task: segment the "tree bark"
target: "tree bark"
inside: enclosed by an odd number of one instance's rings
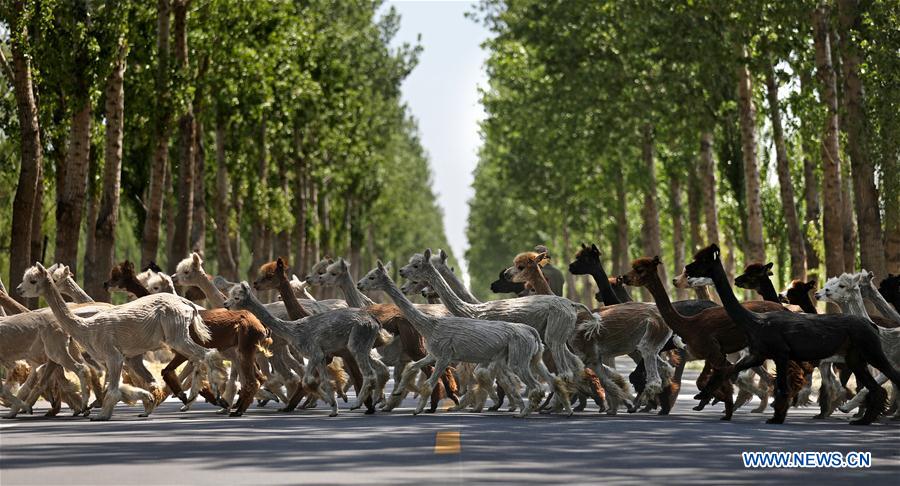
[[[745,265],[756,262],[765,263],[765,247],[763,239],[759,171],[757,157],[756,110],[753,102],[752,79],[747,63],[743,60],[738,67],[738,94],[742,149],[747,215],[747,239],[745,247]],[[741,46],[741,59],[746,59],[748,55],[746,46]]]
[[[821,144],[824,187],[823,229],[825,246],[826,277],[837,276],[844,271],[844,257],[841,176],[838,139],[838,108],[835,76],[831,58],[827,7],[819,6],[813,12],[814,39],[820,94],[820,98],[827,108],[827,114],[823,128]]]
[[[169,251],[168,265],[171,272],[175,271],[175,265],[189,253],[190,247],[191,224],[193,220],[195,164],[194,156],[195,140],[196,136],[193,109],[189,104],[179,120],[179,147],[177,151],[179,158],[176,162],[178,169],[178,183],[177,216],[175,220],[174,233]],[[175,0],[173,4],[174,23],[175,57],[180,70],[184,78],[188,78],[187,16],[188,0]]]
[[[673,267],[674,274],[679,274],[684,267],[685,263],[685,247],[684,243],[682,194],[680,175],[676,170],[669,170],[669,203],[672,222]],[[686,289],[676,288],[676,300],[683,300],[688,298]]]
[[[865,97],[864,88],[860,75],[860,64],[861,60],[858,43],[852,37],[852,31],[859,31],[861,21],[859,0],[838,0],[839,31],[843,40],[841,44],[843,49],[844,97],[845,128],[848,136],[847,150],[852,164],[852,178],[858,227],[861,266],[881,277],[887,274],[884,239],[882,231],[878,191],[875,184],[875,169],[868,139],[869,126],[865,109]]]
[[[718,244],[720,240],[718,225],[716,194],[716,169],[713,157],[713,133],[708,131],[701,134],[700,148],[701,152],[699,169],[700,173],[700,181],[703,186],[703,203],[706,227],[706,232],[707,242],[700,246],[704,247],[711,244]]]
[[[577,294],[575,286],[575,276],[570,272],[565,272],[565,297],[573,301],[577,301]],[[562,224],[563,255],[567,256],[570,255],[571,245],[568,224],[565,217],[562,217]]]
[[[169,85],[169,46],[171,7],[169,0],[157,0],[157,59],[156,86],[157,104],[154,113],[154,153],[145,205],[146,213],[143,231],[141,265],[144,266],[157,259],[161,219],[168,161],[169,127],[171,115],[171,95]]]
[[[628,219],[625,180],[623,172],[623,168],[620,163],[614,175],[614,181],[616,193],[615,224],[615,236],[614,251],[612,256],[613,266],[613,272],[618,275],[622,275],[628,271],[629,265]]]
[[[815,151],[812,140],[808,135],[812,130],[805,130],[808,120],[801,119],[801,142],[803,154],[804,191],[803,196],[805,204],[804,223],[805,228],[803,232],[806,256],[806,266],[808,271],[818,271],[821,261],[819,253],[815,245],[815,241],[808,230],[811,225],[815,235],[821,235],[819,191],[819,183],[816,171],[816,161],[814,157]],[[801,70],[800,75],[801,92],[806,94],[813,84],[808,71]]]
[[[200,111],[200,106],[196,103],[195,118],[195,126],[194,131],[195,135],[194,156],[195,166],[194,189],[194,201],[192,215],[190,246],[191,251],[195,251],[203,254],[205,250],[206,224],[207,217],[206,208],[206,200],[205,177],[206,170],[205,157],[205,148],[203,142],[203,127],[201,119],[199,115]]]
[[[124,76],[126,68],[127,48],[122,38],[119,45],[119,50],[112,71],[107,79],[106,88],[105,116],[106,120],[105,133],[105,162],[103,178],[103,189],[98,217],[94,228],[95,238],[94,260],[85,269],[85,290],[97,300],[109,301],[109,293],[102,285],[114,264],[115,252],[115,230],[117,225],[120,200],[120,193],[124,124]]]
[[[85,204],[90,152],[90,136],[92,120],[92,107],[87,96],[83,105],[73,113],[69,134],[69,144],[64,171],[65,183],[62,191],[58,189],[56,215],[57,227],[55,256],[55,262],[67,265],[77,274],[77,256],[83,215]]]
[[[651,256],[661,256],[661,243],[657,197],[657,185],[655,171],[655,164],[653,130],[649,124],[645,124],[642,129],[642,157],[646,174],[644,181],[644,200],[642,212],[642,218],[644,223],[642,227],[642,243],[645,255]],[[658,265],[658,273],[664,285],[668,282],[666,269],[664,265]],[[641,292],[646,302],[652,298],[643,286]]]
[[[270,247],[269,235],[270,229],[266,217],[267,208],[263,207],[267,198],[264,197],[268,188],[268,156],[266,119],[260,121],[258,145],[259,155],[257,166],[258,178],[252,188],[255,193],[251,200],[253,204],[253,212],[254,220],[252,226],[252,240],[251,244],[252,252],[251,266],[247,273],[251,281],[255,279],[258,267],[269,260],[268,251]]]
[[[226,156],[226,149],[225,142],[226,132],[225,119],[221,115],[216,118],[215,140],[217,169],[216,178],[215,211],[216,213],[215,224],[217,258],[220,274],[233,281],[239,278],[236,264],[233,257],[231,243],[229,223],[231,219],[229,209],[229,198],[230,188]]]
[[[306,254],[307,240],[306,218],[307,208],[307,181],[308,177],[306,163],[306,156],[304,152],[303,137],[299,129],[294,127],[292,133],[295,157],[295,167],[296,185],[294,189],[295,224],[293,238],[295,249],[293,264],[297,275],[301,277],[305,276],[305,269],[311,265]]]
[[[700,184],[698,179],[697,168],[693,163],[688,169],[688,180],[689,184],[688,191],[688,215],[690,239],[690,245],[689,254],[692,255],[703,246],[701,235],[701,218],[703,199]],[[676,268],[676,274],[681,272],[683,268]]]
[[[773,66],[770,61],[765,67],[767,95],[776,151],[777,171],[779,182],[783,214],[787,228],[791,267],[791,278],[806,280],[806,259],[804,243],[796,208],[792,180],[791,182],[790,168],[784,136],[778,97],[778,87]]]

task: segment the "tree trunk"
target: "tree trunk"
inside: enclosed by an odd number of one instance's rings
[[[252,226],[251,247],[252,251],[251,266],[248,270],[249,280],[255,279],[258,267],[267,262],[269,257],[268,253],[270,246],[269,227],[266,217],[267,210],[264,206],[267,200],[265,196],[268,189],[268,160],[266,119],[264,118],[260,121],[258,145],[259,154],[257,169],[258,179],[251,185],[252,195],[251,200],[253,204],[252,212],[254,219]]]
[[[296,274],[302,278],[305,274],[306,269],[311,265],[306,254],[307,238],[306,218],[307,208],[307,182],[308,176],[306,166],[306,156],[304,152],[303,137],[298,127],[294,127],[292,133],[295,158],[295,167],[296,185],[294,189],[294,196],[295,222],[293,232],[294,255],[293,262]]]
[[[190,247],[191,251],[196,251],[202,254],[205,252],[206,220],[207,216],[206,209],[205,166],[205,151],[202,138],[203,132],[203,127],[200,116],[195,116],[195,135],[194,158],[195,164],[193,218],[191,225],[191,230]],[[199,115],[199,110],[200,106],[196,105],[195,115]]]
[[[765,71],[768,102],[776,151],[777,169],[783,213],[787,228],[791,267],[791,278],[806,280],[806,258],[803,238],[797,213],[794,196],[793,186],[790,173],[790,166],[785,143],[778,96],[778,86],[776,82],[774,68],[771,62],[766,64]]]
[[[874,272],[876,276],[882,277],[887,274],[884,239],[882,232],[878,191],[875,184],[875,171],[868,139],[869,126],[865,109],[865,97],[864,88],[860,75],[860,56],[858,44],[851,34],[851,30],[858,32],[860,28],[859,0],[838,0],[839,33],[842,37],[844,85],[844,106],[845,120],[844,125],[848,138],[847,150],[852,164],[852,179],[858,227],[861,267]]]
[[[573,301],[577,301],[577,295],[575,285],[575,276],[570,272],[565,272],[565,297]],[[568,224],[564,216],[562,219],[562,228],[563,252],[564,258],[571,254],[571,245]]]
[[[83,287],[86,291],[88,279],[95,280],[96,278],[93,271],[96,267],[95,265],[96,257],[96,238],[95,229],[98,217],[102,188],[97,186],[103,183],[99,176],[98,158],[99,146],[93,146],[91,152],[88,174],[87,203],[86,218],[84,223],[85,229],[85,247],[83,259],[84,269],[83,273],[85,285]]]
[[[849,166],[849,162],[845,158],[842,162],[841,172],[842,182],[841,188],[842,192],[841,206],[843,247],[844,251],[844,272],[852,273],[856,271],[856,250],[857,236],[856,225],[853,206],[853,196],[851,193],[851,171]]]
[[[64,188],[57,195],[56,219],[57,223],[56,246],[54,258],[55,262],[67,265],[77,274],[77,257],[82,220],[85,205],[90,149],[90,137],[92,118],[92,111],[89,98],[86,98],[82,107],[73,113],[69,135],[69,146],[66,159]]]
[[[616,193],[615,224],[615,236],[614,251],[612,256],[613,266],[613,272],[618,275],[622,275],[628,271],[630,263],[629,258],[628,225],[628,219],[626,193],[625,180],[623,172],[624,168],[620,165],[613,175]]]
[[[700,181],[703,186],[703,203],[706,227],[707,242],[700,246],[704,247],[711,244],[718,244],[720,240],[718,225],[716,194],[716,169],[713,157],[713,133],[708,131],[702,133],[700,142],[701,156],[699,171],[700,171]]]
[[[690,239],[690,245],[689,254],[692,255],[704,245],[700,235],[701,217],[703,200],[699,179],[698,181],[697,167],[692,163],[688,169],[688,180],[689,184],[688,191],[688,215]],[[676,268],[676,274],[681,273],[682,268]]]
[[[805,203],[804,224],[805,228],[803,233],[805,245],[807,270],[817,272],[821,262],[820,256],[815,244],[815,240],[807,229],[811,226],[815,235],[821,235],[820,219],[819,183],[816,171],[816,166],[814,142],[808,135],[813,130],[806,130],[807,120],[801,119],[801,143],[803,154],[804,188],[803,198]],[[801,93],[806,94],[813,84],[808,71],[801,70],[800,77]]]
[[[106,82],[105,124],[105,162],[103,178],[103,189],[99,213],[94,230],[95,236],[95,245],[94,259],[85,270],[85,291],[96,299],[102,301],[109,301],[109,294],[102,284],[106,279],[114,263],[115,255],[115,230],[117,226],[120,201],[120,190],[123,144],[124,122],[124,75],[126,68],[127,49],[122,38],[119,45],[119,51],[112,70]]]
[[[649,124],[645,124],[642,130],[642,156],[646,173],[644,183],[644,201],[642,213],[643,224],[642,229],[642,243],[645,255],[651,256],[662,256],[658,206],[655,170],[653,130]],[[664,284],[668,281],[664,264],[658,267],[659,276]],[[642,287],[643,300],[648,301],[652,299],[649,293]]]
[[[233,257],[231,243],[229,223],[231,219],[229,211],[229,195],[230,189],[225,147],[226,130],[224,117],[220,115],[216,119],[215,139],[217,168],[216,179],[215,210],[216,214],[215,223],[217,258],[219,269],[219,273],[228,279],[234,281],[239,278],[236,264]]]
[[[157,259],[159,243],[159,233],[164,197],[166,173],[168,162],[168,149],[171,112],[171,97],[168,71],[171,6],[169,0],[157,0],[157,59],[155,88],[157,99],[156,108],[154,112],[154,153],[145,203],[146,214],[143,231],[141,261],[142,267]]]
[[[745,264],[757,262],[765,263],[765,247],[763,239],[759,171],[757,157],[756,111],[753,101],[752,78],[746,63],[742,61],[738,68],[738,94],[745,189],[747,213],[747,239],[745,249]],[[741,47],[741,57],[746,60],[748,54],[746,46]]]
[[[179,120],[179,145],[177,153],[180,159],[175,161],[178,168],[178,181],[177,214],[175,221],[174,233],[169,251],[168,264],[170,271],[174,272],[176,263],[188,255],[190,248],[191,225],[193,220],[195,164],[194,153],[196,135],[193,108],[189,104]],[[173,4],[174,22],[175,55],[180,71],[185,80],[188,76],[187,15],[188,0],[175,0]]]
[[[307,250],[304,252],[308,261],[307,268],[316,263],[322,256],[320,247],[318,244],[320,231],[319,230],[319,214],[318,210],[320,206],[318,189],[316,181],[311,176],[307,180],[309,194],[308,207],[308,229],[317,228],[315,237],[312,237],[307,234]]]
[[[674,274],[679,274],[684,267],[685,263],[684,239],[683,224],[682,220],[683,216],[680,175],[674,170],[669,170],[669,203],[672,222],[672,235]],[[676,288],[676,300],[683,300],[688,298],[686,289]]]
[[[823,229],[825,248],[826,277],[837,276],[844,271],[844,257],[841,176],[838,139],[838,109],[835,74],[832,66],[828,24],[828,13],[825,6],[820,6],[813,11],[814,41],[820,92],[820,98],[827,108],[827,113],[823,130],[821,143],[824,184],[824,195]]]

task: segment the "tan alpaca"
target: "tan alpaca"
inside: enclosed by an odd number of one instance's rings
[[[513,262],[513,266],[509,267],[505,272],[507,279],[513,282],[524,283],[527,289],[531,290],[533,294],[542,295],[554,295],[541,269],[541,267],[547,264],[550,260],[546,252],[524,252],[517,255]]]

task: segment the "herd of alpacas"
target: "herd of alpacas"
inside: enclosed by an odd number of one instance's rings
[[[784,293],[777,292],[770,278],[772,263],[753,263],[734,279],[735,286],[757,292],[762,300],[738,301],[715,244],[700,250],[672,285],[695,290],[697,299],[672,302],[659,273],[660,257],[638,257],[627,274],[611,278],[604,272],[598,247],[583,245],[567,269],[574,275],[591,275],[598,286],[598,310],[559,296],[563,274],[551,264],[546,247],[518,254],[490,289],[514,297],[480,302],[448,266],[444,251],[416,253],[396,274],[406,280],[400,288],[391,277],[394,272],[380,262],[356,283],[346,259],[322,259],[301,281],[281,258],[260,266],[256,281],[235,283],[205,273],[202,257],[195,252],[180,262],[171,276],[152,264],[139,273],[128,260],[113,267],[105,288],[129,294],[129,302],[118,306],[95,301],[79,287],[68,266],[34,264],[14,290],[24,298],[43,298],[48,307],[31,311],[12,298],[0,282],[0,403],[9,408],[6,419],[29,412],[41,395],[50,402],[49,417],[59,413],[64,402],[77,415],[109,421],[119,401],[142,405],[144,418],[170,395],[180,400],[186,412],[200,396],[224,414],[242,416],[255,399],[258,407],[277,401],[284,412],[315,407],[322,400],[335,417],[351,386],[356,391],[352,409],[364,408],[366,414],[392,411],[411,393],[418,399],[413,414],[436,411],[441,400],[452,400],[451,410],[499,410],[508,399],[508,410],[521,418],[534,412],[570,415],[593,402],[609,416],[620,411],[669,413],[678,397],[685,363],[703,359],[694,411],[722,402],[725,420],[755,396],[761,403],[753,412],[764,412],[771,397],[774,414],[766,423],[783,423],[790,407],[808,405],[816,392],[821,418],[858,409],[850,424],[867,425],[886,413],[900,419],[900,276],[887,275],[876,288],[875,275],[866,271],[831,278],[818,290],[815,282],[794,281]],[[161,371],[162,385],[145,366],[146,353],[168,348],[175,354]],[[344,299],[315,300],[308,289],[318,286],[338,288]],[[616,370],[615,357],[629,356],[636,365],[627,380]],[[655,303],[632,301],[627,287],[644,287]],[[841,313],[817,314],[816,300],[837,304]],[[193,301],[175,292],[197,287],[204,296]],[[380,290],[393,304],[376,303],[365,293]],[[429,304],[412,303],[410,295],[423,295]],[[821,385],[813,391],[813,372],[818,369]],[[395,383],[387,396],[384,387],[392,377]]]

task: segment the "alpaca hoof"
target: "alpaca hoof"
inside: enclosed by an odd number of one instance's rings
[[[851,412],[854,409],[849,407],[843,406],[838,407],[838,408],[841,412],[846,414]]]
[[[94,422],[103,421],[108,421],[111,419],[108,417],[94,417],[90,418],[90,421]]]
[[[147,412],[137,415],[139,416],[137,417],[144,418],[149,417],[150,414]]]
[[[219,406],[227,409],[230,408],[230,404],[224,399],[220,397],[217,400],[218,407]]]
[[[267,399],[263,399],[265,400],[257,400],[257,407],[261,408],[266,406],[266,404],[270,401]]]
[[[373,408],[367,408],[364,413],[364,415],[374,415],[376,412],[377,411]],[[434,413],[434,410],[430,410],[429,413]]]
[[[229,412],[229,417],[241,417],[243,414],[243,412],[234,411],[230,413]]]
[[[175,396],[184,404],[188,404],[188,399],[187,395],[183,392],[179,393]]]
[[[190,406],[186,404],[179,408],[180,412],[186,412],[190,410]]]
[[[852,420],[848,423],[851,425],[862,426],[869,425],[873,422],[871,420],[863,419],[859,419],[857,420]]]
[[[498,411],[502,405],[503,404],[495,404],[488,408],[488,411],[493,412]]]
[[[731,420],[731,416],[722,416],[724,417],[720,417],[720,420],[725,421],[729,421]]]
[[[668,410],[661,410],[656,414],[659,416],[664,416],[669,415],[670,411]]]
[[[92,410],[88,409],[82,412],[81,416],[86,417],[88,417],[90,415],[91,411]]]
[[[702,411],[705,407],[705,405],[701,404],[692,407],[692,410],[697,411]]]
[[[287,407],[282,407],[277,409],[278,412],[287,413],[295,411],[293,407],[289,407],[285,406]]]
[[[781,420],[774,417],[767,420],[766,419],[766,424],[781,424],[783,423],[783,419],[781,419]]]
[[[338,416],[338,412],[336,411],[332,411],[334,412],[329,413],[329,417],[336,417]]]
[[[214,413],[222,415],[227,414],[231,411],[230,410],[229,408],[221,408]]]
[[[823,419],[825,418],[824,414],[820,413],[813,416],[812,419],[819,420]]]
[[[577,412],[581,412],[585,410],[586,406],[580,406],[580,405],[573,408],[573,411]]]
[[[617,411],[615,408],[611,408],[605,411],[606,415],[611,416],[615,416],[617,415]]]

